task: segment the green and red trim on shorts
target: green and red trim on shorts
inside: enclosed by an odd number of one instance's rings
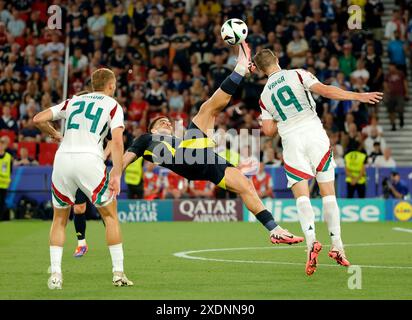
[[[324,172],[328,170],[333,156],[333,152],[330,146],[328,152],[324,155],[316,169],[317,172]]]
[[[104,176],[100,183],[94,190],[92,196],[92,200],[93,204],[101,205],[101,198],[106,191],[108,186],[109,178],[109,173],[107,172],[107,168],[105,168]]]
[[[55,199],[61,207],[65,207],[74,205],[74,203],[66,196],[59,192],[53,183],[52,184],[52,195],[53,195]]]
[[[284,167],[286,172],[286,175],[290,178],[299,182],[299,181],[312,179],[314,177],[311,175],[306,173],[291,167],[285,163]]]

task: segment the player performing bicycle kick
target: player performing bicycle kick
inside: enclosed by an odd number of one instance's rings
[[[220,187],[239,194],[246,206],[270,233],[270,241],[275,244],[281,243],[292,244],[302,242],[304,238],[296,236],[277,225],[271,213],[266,209],[258,195],[251,181],[232,165],[214,152],[215,144],[210,135],[214,128],[216,116],[226,107],[243,78],[249,71],[251,64],[250,50],[246,42],[242,43],[243,49],[239,46],[239,51],[237,64],[232,74],[225,79],[218,90],[201,107],[199,111],[194,117],[182,140],[173,135],[173,128],[169,119],[165,116],[158,117],[152,120],[148,127],[148,133],[142,135],[134,141],[123,157],[123,170],[137,158],[142,157],[147,160],[169,169],[189,180],[206,180],[212,182]]]

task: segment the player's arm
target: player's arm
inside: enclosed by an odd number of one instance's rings
[[[125,170],[127,166],[143,155],[146,148],[149,144],[151,140],[151,136],[149,135],[143,135],[133,141],[131,145],[128,149],[123,156],[123,170]]]
[[[124,171],[127,167],[127,166],[133,162],[134,162],[137,157],[135,153],[130,151],[126,151],[126,152],[123,156],[123,165],[122,170]]]
[[[277,129],[277,123],[275,120],[271,119],[263,119],[262,122],[262,130],[265,136],[272,137],[276,136],[278,130]]]
[[[111,140],[108,140],[107,143],[106,147],[104,151],[104,160],[107,160],[111,153]]]
[[[261,119],[262,119],[261,123],[261,127],[263,132],[265,136],[272,137],[276,136],[278,131],[277,126],[277,121],[274,120],[272,115],[268,112],[262,100],[264,100],[263,96],[262,95],[260,101],[259,99],[259,103],[261,110]]]
[[[317,82],[309,87],[310,91],[327,98],[335,100],[354,100],[362,102],[362,103],[375,104],[382,100],[383,93],[379,92],[357,93],[358,92],[347,91],[337,87],[330,85],[325,85],[319,82]]]
[[[124,147],[123,142],[123,135],[124,127],[117,127],[111,130],[112,139],[110,144],[113,166],[113,167],[110,173],[110,177],[113,182],[111,190],[114,195],[118,195],[120,192],[120,180],[122,173],[122,164]]]
[[[51,125],[50,121],[57,120],[51,108],[44,110],[34,116],[33,121],[35,125],[39,130],[47,135],[57,142],[60,142],[62,138],[61,134]]]

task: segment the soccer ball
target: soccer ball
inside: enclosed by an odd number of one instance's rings
[[[222,26],[221,30],[221,34],[222,38],[228,45],[236,45],[242,42],[246,39],[248,32],[248,27],[242,20],[235,18],[227,20]]]

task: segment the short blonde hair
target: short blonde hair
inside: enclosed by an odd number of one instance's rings
[[[113,71],[107,68],[99,68],[92,73],[91,78],[91,84],[93,91],[103,91],[106,87],[108,83],[112,80],[116,81],[116,79],[115,75]]]
[[[275,53],[269,49],[262,49],[255,55],[253,59],[255,64],[257,68],[264,72],[266,72],[269,67],[278,63],[278,59]]]

